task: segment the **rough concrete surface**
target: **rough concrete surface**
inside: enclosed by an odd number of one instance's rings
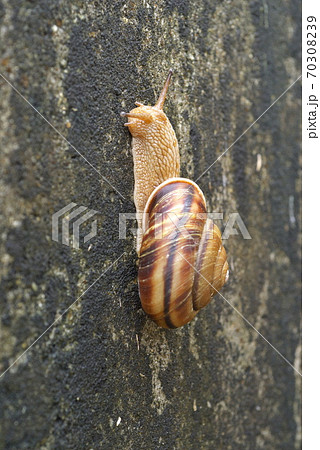
[[[0,305],[0,372],[6,370],[78,297],[82,297],[0,379],[0,449],[298,449],[301,445],[300,409],[301,377],[230,305],[229,301],[300,372],[301,187],[300,166],[300,80],[293,86],[244,136],[201,177],[199,176],[300,76],[300,2],[296,0],[163,0],[75,1],[57,0],[0,0],[0,72],[56,129],[51,128],[1,77],[0,81],[1,261]],[[239,232],[225,241],[231,268],[230,281],[219,296],[188,325],[175,331],[158,329],[142,312],[138,296],[136,256],[131,232],[125,240],[118,240],[118,213],[133,213],[133,165],[130,150],[130,135],[118,113],[132,109],[135,100],[153,104],[170,66],[174,69],[174,77],[165,110],[176,131],[181,153],[182,175],[196,180],[205,193],[210,211],[224,212],[224,219],[217,222],[223,230],[231,214],[238,211],[253,239],[245,241]],[[76,249],[51,240],[51,215],[71,202],[97,210],[97,236]],[[91,230],[89,221],[82,231],[82,237]]]

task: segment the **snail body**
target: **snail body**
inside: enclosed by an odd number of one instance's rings
[[[170,71],[163,89],[155,106],[149,106],[136,102],[137,108],[135,108],[128,113],[122,113],[122,116],[128,117],[129,121],[125,124],[129,129],[132,136],[132,149],[134,164],[134,176],[135,180],[134,195],[134,201],[136,209],[138,226],[137,239],[137,249],[138,255],[141,242],[142,217],[146,203],[153,190],[165,180],[172,177],[178,177],[180,173],[180,158],[178,144],[176,136],[170,121],[162,110],[172,74]]]
[[[190,180],[180,177],[180,161],[177,140],[173,129],[162,109],[171,76],[170,72],[158,101],[154,107],[147,106],[137,103],[138,107],[127,113],[121,113],[129,118],[127,125],[133,137],[132,147],[134,162],[135,187],[134,194],[138,223],[137,250],[139,257],[138,284],[142,308],[159,326],[166,328],[177,328],[191,321],[200,310],[209,303],[212,296],[220,290],[228,278],[229,270],[226,254],[218,227],[207,216],[205,197],[197,184]]]

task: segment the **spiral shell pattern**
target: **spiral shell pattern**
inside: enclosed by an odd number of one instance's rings
[[[159,326],[167,328],[177,328],[191,321],[201,308],[208,304],[212,296],[219,291],[227,280],[229,271],[225,250],[222,244],[220,231],[207,216],[206,203],[203,193],[195,183],[187,179],[181,178],[172,178],[159,185],[150,196],[146,205],[143,223],[143,235],[140,253],[138,277],[139,291],[143,309]]]

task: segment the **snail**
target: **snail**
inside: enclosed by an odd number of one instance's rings
[[[134,164],[134,199],[138,220],[137,249],[139,260],[138,277],[139,293],[143,310],[160,326],[166,328],[177,328],[190,322],[200,310],[210,302],[212,296],[220,290],[229,277],[229,268],[219,229],[207,215],[206,203],[204,195],[199,186],[191,180],[180,177],[180,159],[177,139],[171,123],[163,111],[163,107],[172,75],[171,69],[155,106],[147,106],[136,101],[136,107],[128,113],[123,112],[121,115],[128,118],[127,126],[132,136],[132,149]]]

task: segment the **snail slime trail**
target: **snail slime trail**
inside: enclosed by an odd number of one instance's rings
[[[166,328],[177,328],[190,322],[200,310],[210,302],[212,296],[220,290],[228,279],[229,271],[226,252],[222,242],[220,230],[207,216],[206,201],[203,193],[197,184],[188,179],[180,177],[180,159],[177,139],[172,126],[163,109],[172,74],[171,69],[155,106],[149,106],[136,101],[136,107],[128,113],[123,112],[121,115],[128,118],[127,126],[132,136],[132,149],[134,164],[134,201],[136,209],[138,226],[137,251],[139,258],[138,281],[139,293],[143,310],[160,326]]]

